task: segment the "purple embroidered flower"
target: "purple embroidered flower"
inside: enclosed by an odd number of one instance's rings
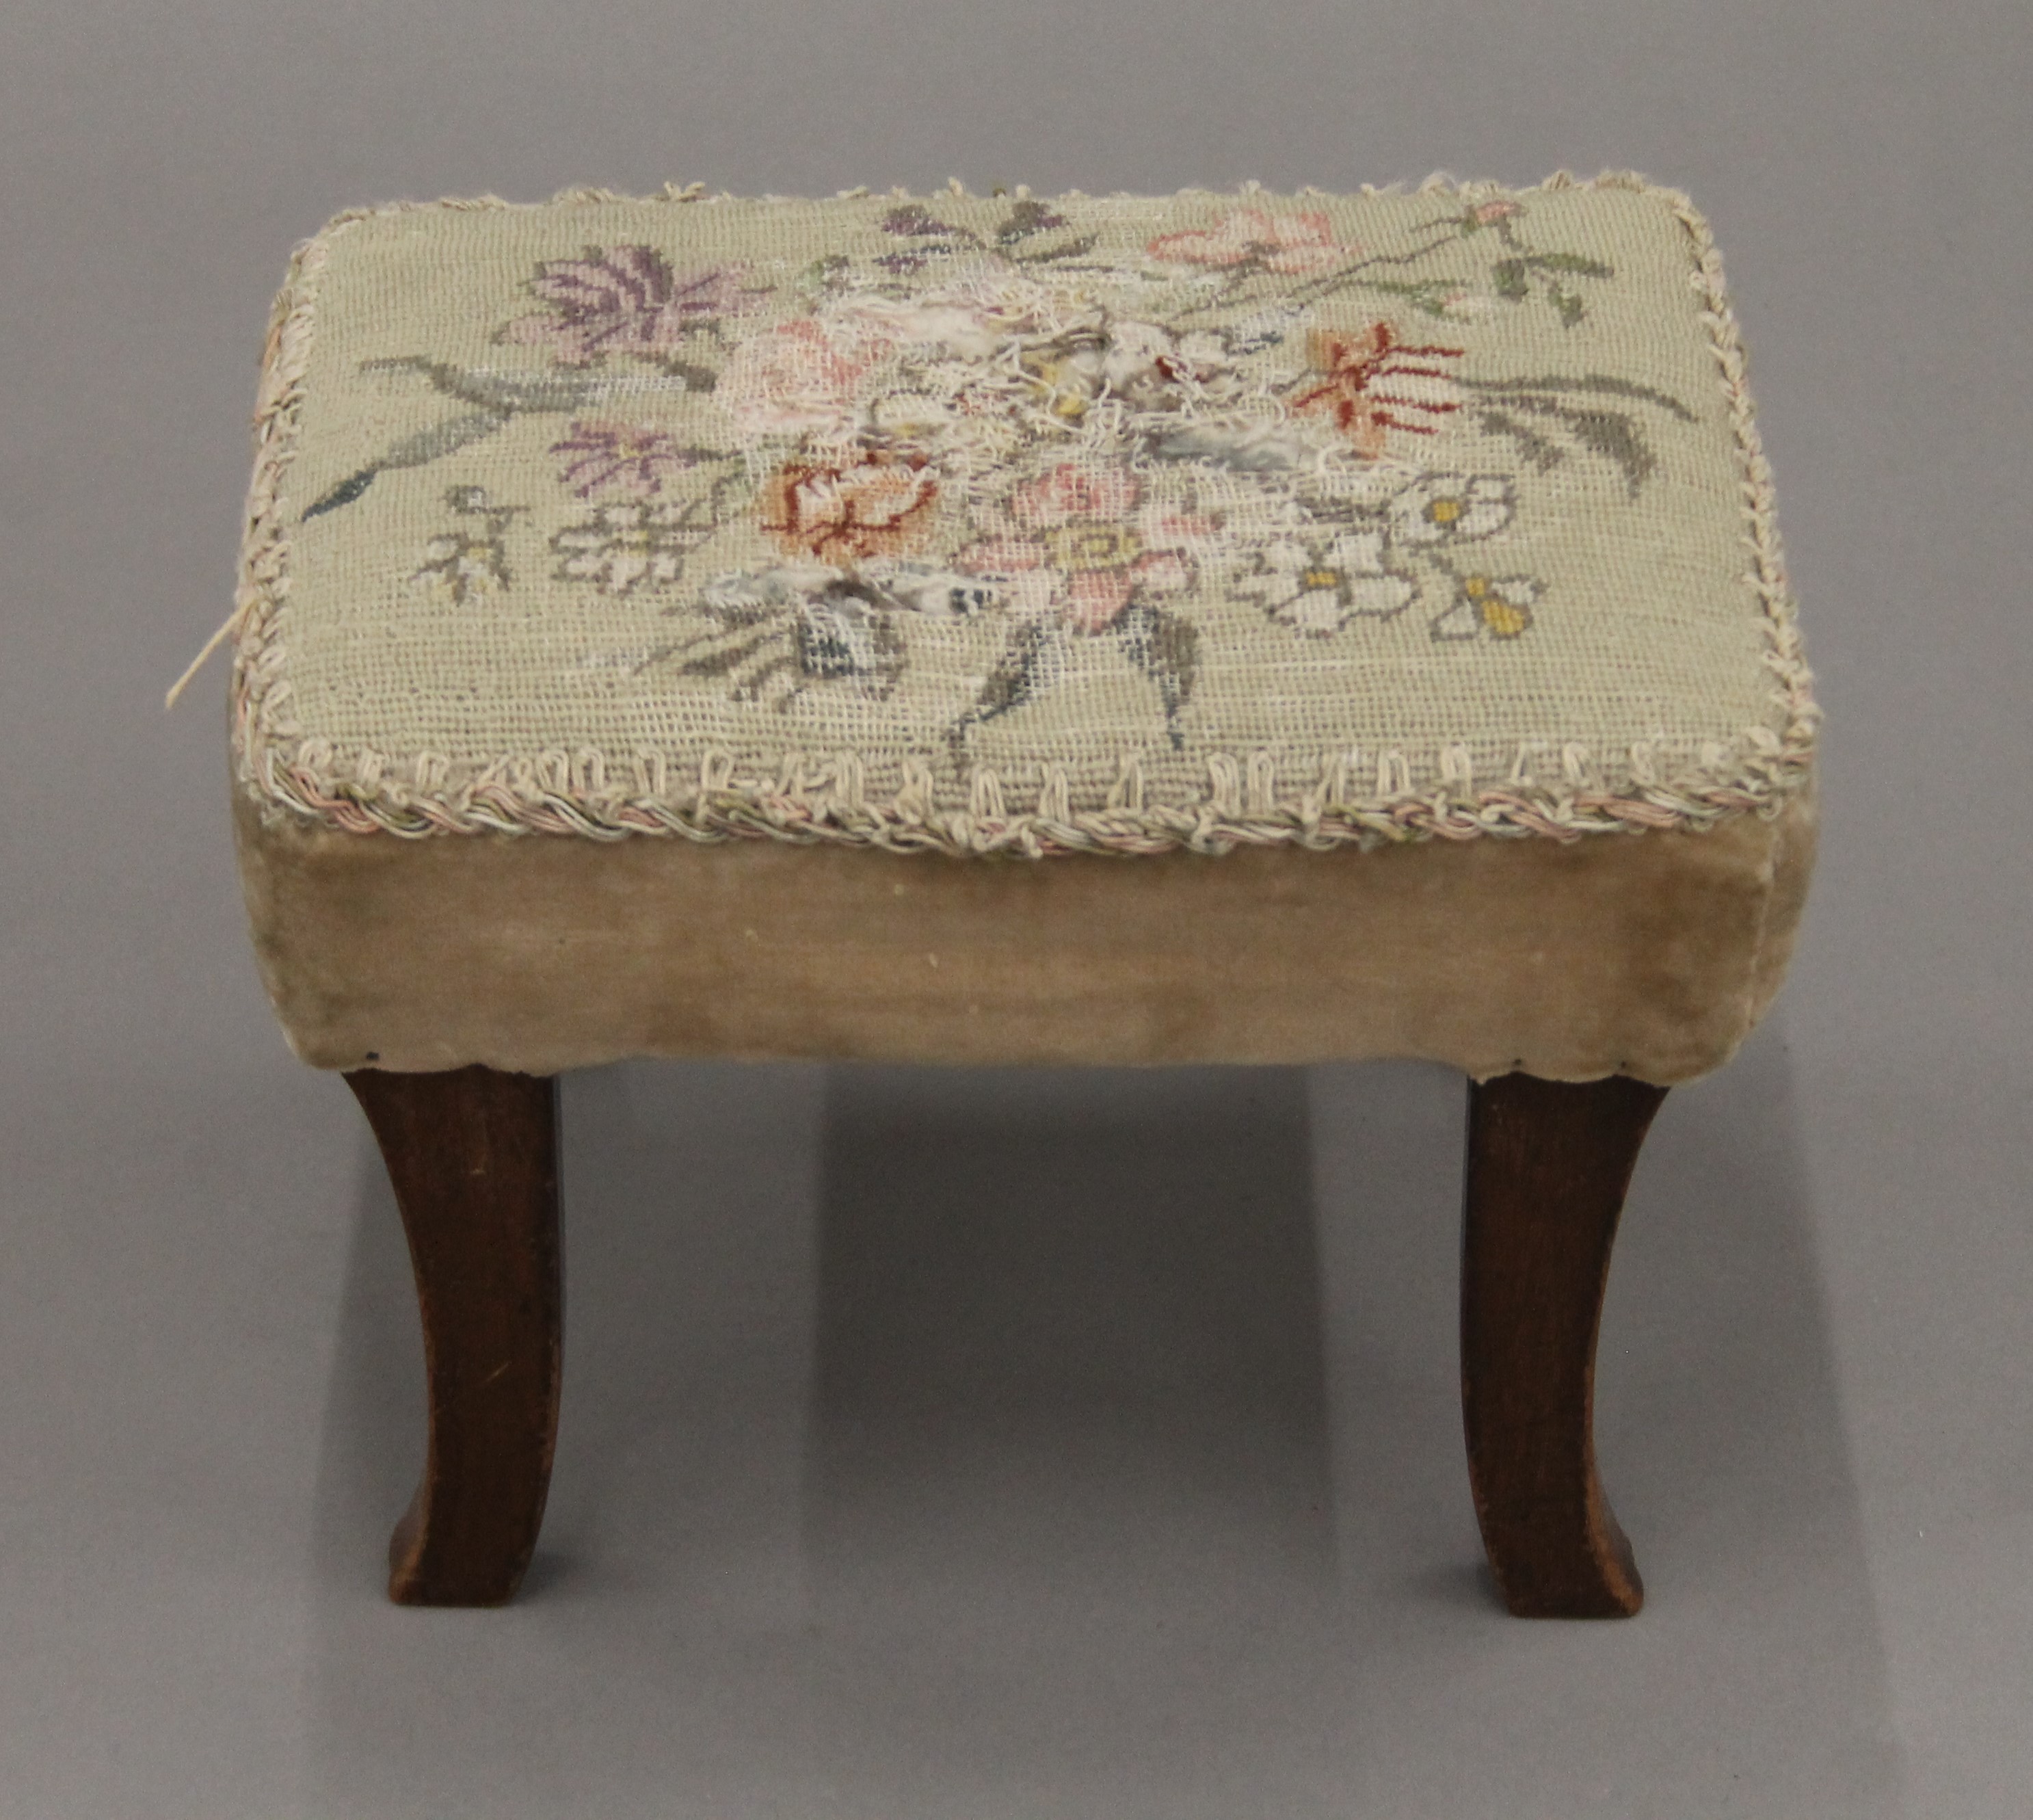
[[[889,210],[881,222],[882,230],[893,235],[949,239],[963,237],[971,241],[977,238],[971,233],[934,218],[923,204],[914,202]]]
[[[893,236],[912,238],[931,243],[877,257],[874,264],[897,275],[908,275],[923,268],[933,260],[949,258],[965,248],[979,248],[983,243],[975,231],[939,220],[921,203],[912,202],[889,210],[880,223],[883,231]]]
[[[698,465],[706,451],[681,445],[672,435],[650,425],[578,419],[571,423],[568,436],[550,446],[549,453],[563,458],[559,478],[584,499],[600,492],[643,500],[661,492],[665,479]]]
[[[737,269],[719,265],[678,275],[657,249],[638,243],[610,247],[587,246],[582,258],[541,262],[529,288],[548,307],[548,313],[519,317],[499,331],[502,340],[548,346],[563,365],[585,365],[613,354],[666,358],[676,352],[687,331],[751,306],[759,294],[743,288]]]

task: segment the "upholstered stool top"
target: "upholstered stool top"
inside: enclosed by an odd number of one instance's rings
[[[1683,197],[1629,178],[1342,195],[1185,193],[1161,198],[852,195],[826,201],[572,194],[540,207],[459,202],[346,215],[301,249],[273,319],[238,626],[236,747],[243,792],[266,813],[356,833],[736,833],[1019,854],[1700,826],[1780,807],[1808,775],[1813,719],[1733,323],[1708,230]]]

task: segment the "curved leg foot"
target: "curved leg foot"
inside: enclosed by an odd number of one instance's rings
[[[1489,1562],[1509,1609],[1518,1616],[1617,1616],[1636,1613],[1644,1593],[1631,1549],[1604,1496],[1596,1470],[1593,1438],[1593,1380],[1600,1313],[1616,1230],[1640,1146],[1666,1090],[1620,1077],[1585,1084],[1559,1084],[1516,1073],[1470,1087],[1462,1278],[1462,1353],[1464,1414],[1474,1502]]]
[[[374,1129],[404,1221],[418,1290],[428,1380],[429,1447],[415,1498],[391,1538],[389,1597],[403,1605],[496,1605],[512,1597],[534,1551],[547,1494],[555,1438],[562,1356],[556,1126],[553,1081],[475,1066],[451,1073],[403,1074],[362,1069],[345,1077]]]

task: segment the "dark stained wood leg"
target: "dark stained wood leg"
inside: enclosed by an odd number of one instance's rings
[[[1470,1086],[1462,1299],[1463,1404],[1472,1489],[1488,1560],[1509,1609],[1518,1616],[1615,1616],[1635,1614],[1644,1593],[1629,1545],[1605,1498],[1596,1470],[1593,1435],[1593,1370],[1601,1309],[1616,1230],[1642,1142],[1666,1090],[1621,1077],[1577,1085],[1514,1073]]]
[[[398,1603],[430,1605],[498,1605],[512,1597],[531,1558],[543,1515],[552,1460],[560,1381],[562,1310],[555,1082],[474,1066],[455,1072],[406,1074],[362,1069],[345,1077],[375,1130],[406,1230],[420,1301],[428,1381],[429,1440],[426,1464],[414,1500],[391,1537],[389,1596]]]

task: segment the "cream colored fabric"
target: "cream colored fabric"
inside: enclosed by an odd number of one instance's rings
[[[1812,718],[1720,265],[1684,197],[1623,181],[1336,196],[569,199],[541,207],[446,204],[343,216],[301,251],[271,337],[239,625],[236,735],[242,786],[254,799],[347,830],[769,834],[978,852],[1303,843],[1693,826],[1777,806],[1806,777]]]
[[[765,841],[721,844],[484,836],[413,842],[262,819],[243,796],[237,803],[241,868],[262,974],[298,1054],[320,1067],[433,1069],[477,1062],[536,1073],[642,1054],[1058,1063],[1300,1062],[1331,1058],[1427,1057],[1482,1076],[1519,1068],[1548,1078],[1586,1079],[1621,1071],[1661,1084],[1690,1079],[1724,1062],[1768,1005],[1790,952],[1812,859],[1813,802],[1799,797],[1776,820],[1735,816],[1711,829],[1553,840],[1415,843],[1372,852],[1269,851],[1030,860],[846,851]]]

